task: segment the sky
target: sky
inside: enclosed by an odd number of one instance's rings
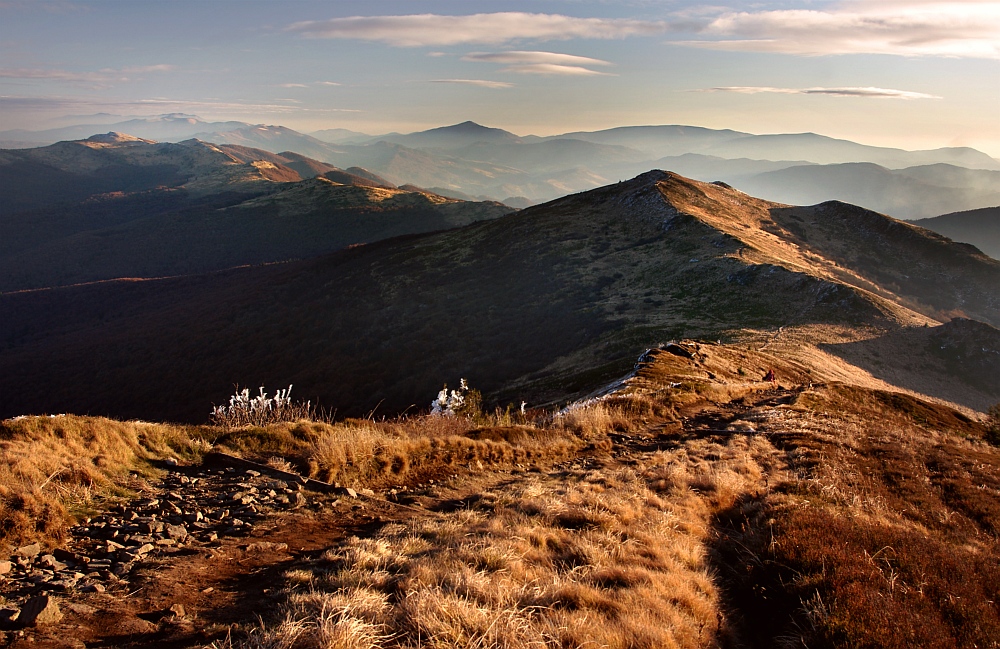
[[[415,131],[469,120],[521,134],[543,135],[642,124],[682,124],[763,133],[814,132],[876,145],[915,149],[969,145],[1000,158],[1000,1],[863,0],[708,3],[664,0],[438,1],[381,1],[149,0],[84,1],[0,0],[0,128],[37,130],[76,123],[180,112],[207,119],[284,125],[305,132],[337,127],[373,134]]]

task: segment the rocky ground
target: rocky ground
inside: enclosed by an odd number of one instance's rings
[[[0,561],[0,640],[10,646],[185,646],[218,637],[230,623],[251,618],[259,603],[240,603],[249,590],[265,596],[270,588],[260,571],[281,575],[273,569],[339,535],[337,531],[367,522],[372,512],[392,505],[345,489],[324,493],[305,489],[300,482],[276,479],[267,472],[228,466],[172,467],[161,481],[138,498],[72,527],[67,545],[48,554],[38,542],[21,546],[6,560]],[[205,609],[214,609],[215,614],[203,616]]]

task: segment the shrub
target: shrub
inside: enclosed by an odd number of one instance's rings
[[[446,383],[431,404],[431,414],[445,416],[460,416],[477,421],[482,419],[482,396],[479,390],[470,389],[466,380],[462,377],[458,390],[449,390]]]
[[[269,397],[262,386],[257,396],[251,398],[249,389],[238,390],[229,400],[229,405],[214,406],[209,418],[212,424],[226,427],[263,426],[274,423],[295,421],[314,418],[315,410],[309,401],[303,402],[294,402],[290,396],[292,384],[286,389],[277,391],[273,397]]]

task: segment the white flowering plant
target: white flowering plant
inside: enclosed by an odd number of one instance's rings
[[[482,400],[481,393],[477,390],[470,389],[465,378],[461,378],[458,389],[449,390],[446,383],[431,404],[431,415],[440,416],[462,416],[474,419],[481,417],[481,404]]]
[[[311,402],[294,402],[291,397],[292,384],[285,390],[278,389],[273,397],[268,395],[262,385],[259,389],[259,393],[252,397],[249,389],[238,390],[230,399],[228,405],[214,406],[210,415],[211,423],[226,427],[259,426],[280,422],[314,418],[315,413]]]

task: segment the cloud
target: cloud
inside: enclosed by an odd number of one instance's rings
[[[499,71],[504,72],[526,74],[583,76],[606,75],[608,74],[584,66],[608,66],[612,64],[600,59],[560,53],[540,51],[508,51],[506,52],[473,52],[461,57],[464,61],[487,62],[504,64],[508,66]]]
[[[72,71],[60,69],[30,68],[0,68],[0,78],[63,81],[76,83],[99,84],[104,88],[109,84],[119,82],[128,82],[136,79],[131,75],[153,72],[165,72],[175,69],[175,65],[159,64],[148,66],[136,66],[117,69],[106,68],[96,71]]]
[[[513,87],[514,84],[506,82],[486,80],[476,79],[434,79],[429,82],[434,83],[461,84],[477,86],[496,89],[503,89]]]
[[[585,67],[543,63],[531,64],[509,66],[500,70],[502,72],[506,72],[522,74],[555,75],[574,76],[609,76],[609,73],[589,69]]]
[[[319,113],[359,113],[364,111],[353,109],[325,107],[308,108],[298,105],[271,103],[234,102],[211,99],[201,100],[176,99],[163,97],[118,101],[97,97],[31,96],[0,95],[0,110],[64,111],[68,110],[85,111],[125,111],[131,113],[141,109],[155,110],[155,114],[171,112],[213,111],[217,113],[238,114],[298,113],[302,112]]]
[[[694,31],[713,40],[672,41],[676,44],[719,50],[767,52],[810,56],[840,54],[880,54],[910,56],[934,56],[1000,59],[1000,2],[993,0],[962,0],[947,2],[931,0],[863,0],[854,2],[843,2],[823,10],[788,10],[727,12],[706,21]]]
[[[174,107],[173,112],[182,112],[183,106],[192,109],[206,109],[223,110],[237,112],[270,112],[279,113],[302,112],[341,112],[358,113],[363,111],[355,109],[334,108],[330,107],[308,108],[296,105],[241,102],[230,102],[210,100],[192,100],[161,98],[150,98],[126,102],[106,104],[112,106],[145,106]],[[294,99],[279,99],[273,101],[298,102]]]
[[[798,89],[794,88],[763,87],[751,86],[728,86],[726,87],[716,87],[696,90],[696,92],[728,92],[744,94],[772,93],[785,94],[828,95],[846,97],[875,98],[903,99],[907,100],[918,99],[942,99],[938,96],[917,92],[871,87],[853,87],[825,88],[819,87]]]
[[[560,53],[541,51],[507,51],[503,52],[472,52],[462,57],[463,61],[476,61],[506,64],[533,64],[542,63],[564,65],[611,65],[609,62],[593,58]]]
[[[311,84],[301,83],[289,83],[277,84],[275,87],[290,89],[304,88],[308,88],[312,85],[319,86],[326,86],[330,87],[335,86],[340,86],[340,83],[327,81],[316,81]]]
[[[578,38],[595,39],[613,39],[662,33],[669,27],[665,22],[627,19],[581,18],[555,14],[541,14],[517,12],[502,12],[455,16],[429,14],[378,16],[357,16],[318,21],[296,22],[285,29],[308,38],[348,39],[381,42],[400,47],[442,46],[475,43],[498,44],[512,41],[529,40],[542,41]]]

